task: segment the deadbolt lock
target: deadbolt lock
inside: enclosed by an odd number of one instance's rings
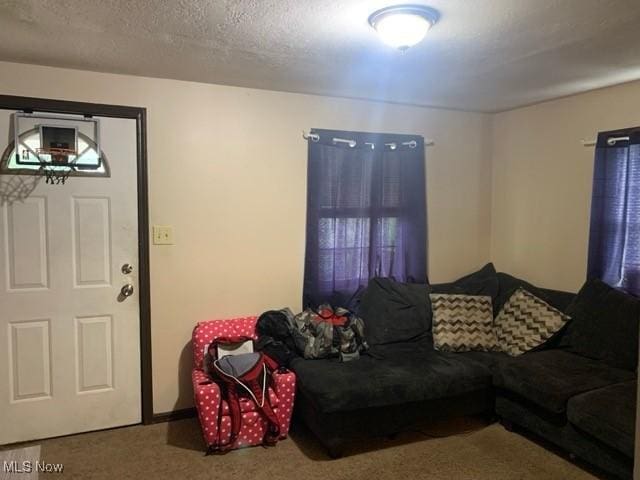
[[[127,263],[125,263],[124,265],[123,263],[121,270],[123,274],[127,275],[133,272],[133,267],[131,264]]]

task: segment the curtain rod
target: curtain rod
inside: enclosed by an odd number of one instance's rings
[[[349,145],[350,147],[354,148],[357,144],[356,140],[334,137],[332,140],[334,144],[340,143],[344,143]],[[314,142],[318,142],[320,138],[319,134],[312,133],[308,133],[303,130],[302,135],[305,140],[310,140]],[[414,148],[418,145],[414,140],[406,142],[402,142],[402,144],[411,147],[409,148]],[[424,146],[434,146],[435,144],[434,140],[424,139]],[[392,149],[398,148],[396,143],[386,143],[384,144]],[[375,147],[373,143],[365,142],[365,145],[370,145],[372,149]]]
[[[631,137],[627,136],[623,136],[619,137],[611,137],[607,139],[607,143],[609,146],[613,146],[619,141],[629,141]],[[586,147],[589,147],[594,146],[597,144],[597,140],[581,140],[582,145]]]

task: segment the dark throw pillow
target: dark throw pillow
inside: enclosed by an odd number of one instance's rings
[[[498,345],[501,351],[512,356],[517,356],[540,346],[561,329],[570,318],[543,300],[522,288],[518,288],[506,302],[494,320],[494,324]]]
[[[490,296],[481,296],[450,294],[431,294],[430,297],[433,309],[433,336],[434,348],[439,351],[454,352],[479,351],[492,351],[497,350],[497,343],[493,325],[493,316],[491,300]]]
[[[478,271],[468,275],[449,283],[435,284],[431,285],[431,293],[456,294],[462,295],[489,296],[494,301],[497,296],[499,285],[496,271],[492,263],[489,263]]]
[[[638,358],[638,330],[640,322],[640,299],[617,290],[597,279],[590,279],[584,285],[565,312],[573,318],[568,324],[560,345],[569,351],[586,357],[602,361],[613,367],[636,371]]]
[[[379,345],[421,339],[431,336],[431,313],[428,300],[429,286],[425,284],[400,283],[388,278],[372,278],[369,283],[361,298],[358,313],[365,323],[365,333],[367,341],[370,345]]]
[[[575,296],[575,294],[567,292],[553,290],[541,288],[523,280],[503,272],[499,272],[497,275],[499,286],[499,291],[493,305],[494,309],[494,315],[497,315],[504,305],[515,292],[520,288],[526,290],[555,308],[564,312]]]

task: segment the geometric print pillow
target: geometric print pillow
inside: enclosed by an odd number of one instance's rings
[[[542,344],[563,327],[570,317],[556,309],[523,288],[518,288],[504,305],[495,319],[495,329],[500,350],[512,356],[516,356],[526,352]]]
[[[489,351],[497,350],[497,341],[493,328],[492,299],[488,296],[478,296],[454,294],[430,294],[432,304],[433,316],[433,325],[432,330],[435,349],[440,351],[455,352],[474,351],[472,350]]]

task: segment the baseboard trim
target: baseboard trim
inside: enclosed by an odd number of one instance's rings
[[[180,409],[167,412],[160,413],[154,414],[151,423],[154,424],[179,420],[195,417],[197,414],[195,407]]]

